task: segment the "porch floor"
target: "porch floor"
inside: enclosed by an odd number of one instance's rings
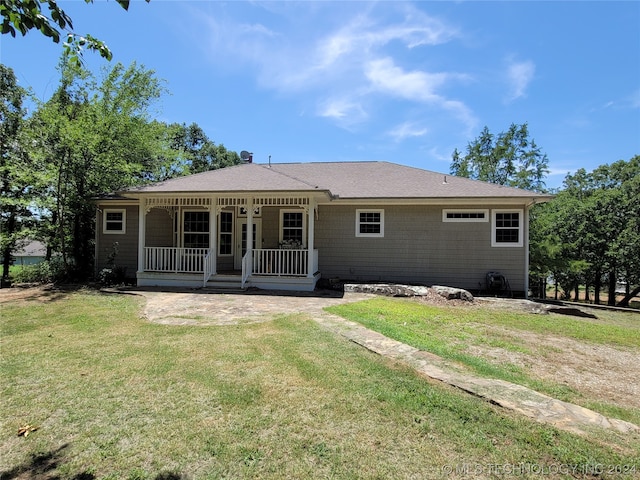
[[[210,277],[204,286],[202,273],[194,273],[190,274],[184,273],[137,272],[137,285],[141,287],[173,287],[231,289],[235,290],[242,289],[242,272],[234,270],[220,271]],[[312,277],[294,276],[283,275],[279,276],[272,276],[250,275],[244,288],[251,287],[267,290],[313,291],[320,276],[319,272]]]

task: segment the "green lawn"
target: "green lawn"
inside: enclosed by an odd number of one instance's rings
[[[545,350],[552,348],[546,345],[535,345],[526,339],[520,338],[517,332],[530,332],[571,338],[585,343],[585,349],[591,344],[600,344],[623,348],[637,349],[640,359],[640,314],[598,311],[598,318],[594,319],[559,315],[539,315],[492,308],[433,306],[406,299],[377,298],[367,301],[330,307],[329,311],[362,324],[389,337],[464,365],[478,375],[501,379],[526,386],[560,399],[582,405],[607,415],[629,421],[640,425],[640,410],[621,405],[607,404],[578,392],[566,385],[543,380],[533,376],[522,366],[502,361],[493,361],[487,358],[467,353],[470,346],[485,345],[533,355],[545,355]]]
[[[325,330],[304,315],[284,316],[263,323],[220,327],[167,326],[151,324],[139,318],[140,300],[135,297],[76,292],[39,300],[1,305],[1,342],[0,478],[79,479],[336,478],[501,478],[496,472],[518,471],[518,478],[540,478],[540,469],[546,469],[544,478],[565,478],[568,470],[587,473],[605,470],[599,478],[621,478],[615,470],[640,468],[640,437],[599,431],[590,436],[578,436],[533,422],[437,382],[433,382]],[[27,437],[17,437],[17,430],[26,423],[40,427]]]

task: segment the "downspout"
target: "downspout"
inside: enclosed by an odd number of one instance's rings
[[[525,205],[524,216],[524,224],[525,230],[524,234],[525,256],[525,265],[524,288],[524,293],[525,299],[529,299],[529,285],[530,247],[530,243],[529,234],[530,230],[529,225],[529,211],[530,207],[536,204],[536,200],[534,198],[530,203]]]

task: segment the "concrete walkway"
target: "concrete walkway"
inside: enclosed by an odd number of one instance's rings
[[[463,371],[455,365],[435,355],[388,338],[361,325],[331,314],[323,310],[327,306],[358,301],[375,296],[370,294],[325,292],[305,294],[252,291],[240,293],[226,293],[207,291],[190,291],[178,290],[171,292],[148,289],[131,289],[126,292],[144,296],[147,301],[144,310],[145,317],[153,323],[189,325],[225,325],[268,321],[276,314],[307,313],[322,326],[378,354],[407,364],[423,375],[456,387],[493,403],[522,414],[535,420],[577,433],[584,433],[595,427],[617,430],[624,433],[633,432],[640,433],[640,427],[625,421],[606,417],[589,409],[555,399],[522,386],[501,380],[482,378]]]

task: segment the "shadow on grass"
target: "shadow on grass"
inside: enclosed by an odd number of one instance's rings
[[[57,480],[62,477],[54,473],[62,461],[69,445],[65,444],[55,450],[46,453],[34,454],[24,464],[19,465],[8,471],[0,472],[0,480],[27,479],[40,480]],[[71,477],[74,480],[94,480],[95,476],[88,472],[83,472]]]
[[[17,466],[10,470],[6,471],[0,472],[0,480],[62,480],[62,477],[54,471],[63,463],[65,452],[68,448],[70,444],[65,444],[57,449],[46,453],[34,454],[23,464]],[[189,480],[189,476],[172,471],[162,472],[153,477],[154,480]],[[77,480],[95,480],[97,477],[89,471],[85,471],[69,477],[65,475],[64,479]]]
[[[45,285],[22,287],[14,287],[0,290],[0,304],[21,301],[25,301],[54,302],[68,298],[71,293],[84,290],[90,290],[83,285],[59,285],[49,284]]]

